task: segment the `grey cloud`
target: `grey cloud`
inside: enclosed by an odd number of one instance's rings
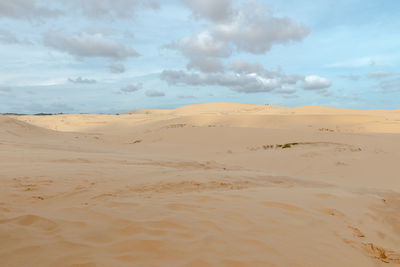
[[[135,39],[135,35],[132,33],[128,31],[127,30],[124,34],[124,37],[128,39]]]
[[[305,77],[304,76],[293,74],[295,75],[283,75],[281,79],[282,83],[286,84],[295,85],[297,82],[302,81],[303,81]]]
[[[397,73],[392,72],[380,71],[376,71],[378,72],[373,72],[366,74],[367,78],[374,79],[380,79],[385,78],[389,76],[395,75]]]
[[[120,74],[120,73],[124,73],[125,71],[125,66],[122,64],[110,64],[109,67],[111,73]]]
[[[55,32],[48,32],[44,37],[44,44],[47,46],[62,52],[64,52],[79,58],[96,57],[115,59],[122,60],[127,58],[140,56],[134,49],[133,49],[125,45],[106,38],[100,34],[92,34],[82,33],[75,35],[68,36]]]
[[[223,65],[220,58],[226,58],[230,56],[232,52],[230,48],[226,43],[217,40],[207,31],[197,34],[188,38],[183,38],[178,42],[170,44],[165,46],[167,48],[176,50],[180,51],[183,55],[189,59],[189,63],[187,65],[187,69],[196,69],[200,70],[204,72],[219,72],[223,70]]]
[[[3,29],[0,29],[0,41],[1,43],[10,44],[15,44],[20,43],[20,42],[15,35],[8,31]]]
[[[69,0],[63,2],[67,3],[80,10],[87,16],[93,18],[100,19],[104,18],[115,19],[129,19],[133,18],[135,14],[137,9],[141,7],[147,8],[158,9],[160,6],[158,2],[153,0],[94,0]]]
[[[232,22],[228,23],[214,24],[212,27],[213,34],[217,39],[234,44],[238,50],[245,51],[254,54],[262,54],[268,52],[274,44],[285,44],[296,41],[300,41],[308,35],[310,31],[306,25],[299,24],[288,18],[281,18],[275,17],[268,11],[253,4],[249,4],[245,7],[241,8],[238,12],[238,14]]]
[[[380,82],[378,91],[384,93],[400,92],[400,77],[398,77],[393,79],[387,80]]]
[[[152,90],[147,90],[146,92],[146,96],[151,97],[161,97],[165,96],[165,93],[160,91]]]
[[[360,75],[348,74],[350,75],[340,75],[339,77],[353,81],[357,81],[360,80],[361,76],[360,78]]]
[[[178,98],[183,99],[196,99],[196,97],[192,95],[178,95]]]
[[[93,84],[97,82],[96,80],[92,79],[85,79],[81,77],[79,77],[75,79],[69,78],[68,81],[75,84]]]
[[[230,62],[229,67],[229,69],[236,73],[243,74],[258,73],[262,71],[264,69],[262,65],[258,63],[252,63],[245,61],[241,60],[238,60]]]
[[[9,44],[31,44],[33,43],[26,39],[23,40],[19,39],[11,32],[7,30],[1,29],[0,30],[0,43]]]
[[[280,88],[274,91],[274,92],[279,94],[288,95],[292,95],[296,93],[298,91],[294,88]]]
[[[323,77],[318,76],[314,75],[309,75],[311,76],[306,76],[302,85],[302,88],[306,90],[318,90],[325,89],[331,87],[332,83],[331,81]]]
[[[221,59],[230,57],[234,51],[243,51],[254,54],[262,54],[267,52],[276,44],[286,44],[292,42],[300,41],[308,35],[310,31],[305,25],[299,24],[286,17],[284,18],[274,17],[272,13],[264,6],[258,4],[254,1],[245,1],[241,6],[234,6],[235,1],[215,0],[207,0],[203,1],[193,0],[180,0],[191,9],[195,17],[201,17],[205,19],[209,22],[201,33],[185,38],[174,44],[165,47],[180,51],[189,60],[188,69],[197,69],[203,72],[213,73],[214,72],[222,72],[224,67]],[[240,73],[250,66],[241,66],[240,62],[230,67],[236,69]]]
[[[143,88],[143,83],[139,83],[135,84],[131,84],[126,86],[122,88],[121,89],[122,92],[129,93],[137,91]]]
[[[33,20],[46,18],[53,17],[57,17],[63,13],[59,10],[46,7],[44,1],[34,0],[2,0],[0,3],[0,18],[3,17],[17,19],[22,19]]]
[[[0,85],[0,92],[11,92],[12,91],[11,87],[3,85]]]
[[[199,57],[195,57],[191,59],[187,65],[187,69],[191,70],[192,69],[196,69],[206,73],[219,72],[223,72],[224,68],[223,64],[221,60],[216,58],[209,58],[205,57],[203,58]]]
[[[280,87],[279,81],[276,79],[266,79],[261,77],[248,75],[240,75],[217,73],[208,74],[188,73],[181,71],[165,70],[161,75],[161,79],[165,80],[168,84],[172,85],[181,84],[197,86],[219,86],[226,87],[234,91],[247,93],[268,92]]]
[[[182,4],[183,3],[191,9],[196,19],[203,18],[209,19],[209,20],[217,22],[222,21],[226,21],[230,20],[235,13],[233,5],[232,6],[233,1],[229,0],[200,0],[202,1],[196,0],[181,0]]]

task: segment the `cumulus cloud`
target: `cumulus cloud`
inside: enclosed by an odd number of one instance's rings
[[[302,88],[306,90],[318,90],[325,89],[331,87],[332,83],[331,81],[326,78],[315,75],[309,75],[311,76],[306,76],[302,85]]]
[[[304,37],[308,35],[310,30],[304,25],[295,22],[288,18],[284,18],[274,17],[270,10],[263,5],[258,4],[254,1],[246,1],[240,5],[235,5],[236,1],[220,0],[180,0],[193,11],[193,15],[197,18],[202,18],[207,21],[206,28],[201,32],[190,37],[186,37],[175,43],[165,47],[180,51],[189,61],[186,69],[196,69],[206,73],[223,72],[224,68],[222,59],[230,57],[236,51],[242,51],[254,54],[263,54],[267,52],[276,44],[286,44],[292,42],[301,41]],[[238,72],[240,68],[245,68],[251,66],[240,66],[242,62],[237,62],[230,68],[236,68]]]
[[[181,0],[181,2],[187,6],[192,10],[194,15],[196,19],[205,18],[215,22],[229,21],[235,13],[233,5],[232,6],[233,1],[229,0],[200,0],[202,1],[196,0]]]
[[[380,79],[385,78],[389,76],[395,75],[397,73],[392,72],[380,71],[376,71],[378,72],[373,72],[366,74],[367,78],[374,79]]]
[[[159,9],[160,6],[158,2],[159,1],[149,0],[92,0],[68,0],[63,2],[71,5],[75,8],[80,10],[87,16],[93,18],[100,19],[104,18],[113,19],[130,19],[134,17],[136,10],[140,7],[155,9]]]
[[[43,1],[35,0],[2,0],[0,3],[0,18],[3,17],[17,19],[24,19],[31,20],[47,18],[52,17],[57,17],[63,13],[59,10],[46,7],[45,3]]]
[[[92,84],[97,83],[97,81],[93,79],[86,79],[81,77],[77,77],[76,79],[69,78],[68,81],[75,84]]]
[[[180,41],[167,45],[166,48],[174,49],[180,51],[183,55],[189,59],[189,63],[187,65],[187,69],[196,69],[200,70],[204,72],[219,72],[223,70],[223,65],[220,58],[226,58],[230,56],[232,52],[229,46],[224,42],[216,40],[209,32],[205,31],[205,32],[181,39]]]
[[[117,74],[124,73],[125,71],[125,66],[122,64],[110,64],[109,67],[111,73]]]
[[[233,44],[238,50],[256,54],[262,54],[267,52],[276,44],[286,44],[295,41],[300,41],[309,34],[310,30],[307,26],[297,23],[286,17],[282,18],[276,17],[265,7],[254,2],[245,2],[241,8],[237,10],[237,14],[232,21],[225,23],[217,23],[212,25],[212,31],[214,36],[218,39]]]
[[[165,93],[160,91],[154,90],[147,90],[146,92],[146,96],[151,97],[161,97],[165,96]]]
[[[165,70],[161,75],[161,79],[165,80],[168,84],[173,85],[182,84],[186,85],[201,86],[219,86],[226,87],[234,91],[247,93],[268,92],[280,87],[279,81],[276,79],[270,79],[266,78],[256,75],[247,75],[216,73],[207,74],[201,73],[188,73],[183,71]]]
[[[121,89],[122,92],[129,93],[137,91],[143,88],[143,83],[137,83],[135,84],[130,84],[122,88]]]
[[[116,60],[120,60],[140,56],[134,49],[110,39],[105,38],[102,34],[94,34],[82,33],[74,35],[66,35],[56,32],[47,32],[44,37],[44,44],[47,46],[62,52],[64,52],[79,58],[88,58],[92,57],[107,58]]]
[[[229,63],[229,69],[236,73],[243,74],[258,73],[264,70],[262,65],[258,63],[254,63],[241,60],[236,60]]]

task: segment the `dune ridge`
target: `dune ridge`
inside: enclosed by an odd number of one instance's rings
[[[119,115],[79,114],[44,116],[0,116],[0,266],[399,266],[400,260],[400,185],[397,165],[400,160],[400,110],[352,110],[310,106],[293,108],[233,103],[210,103],[182,107],[171,110],[141,110]]]

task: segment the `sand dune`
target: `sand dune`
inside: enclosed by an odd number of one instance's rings
[[[212,103],[181,107],[174,110],[141,110],[119,115],[88,114],[43,116],[0,116],[0,266],[389,266],[400,265],[400,178],[398,170],[400,159],[400,111],[373,111],[349,110],[310,106],[294,108],[230,103]]]

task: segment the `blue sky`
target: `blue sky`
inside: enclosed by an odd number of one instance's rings
[[[196,103],[227,101],[287,106],[316,105],[368,109],[400,109],[400,21],[398,14],[400,4],[397,0],[376,1],[342,0],[309,1],[289,0],[283,1],[261,0],[172,0],[168,1],[144,0],[22,0],[0,1],[0,112],[32,113],[45,112],[60,112],[69,113],[92,112],[113,113],[145,108],[167,108]]]

